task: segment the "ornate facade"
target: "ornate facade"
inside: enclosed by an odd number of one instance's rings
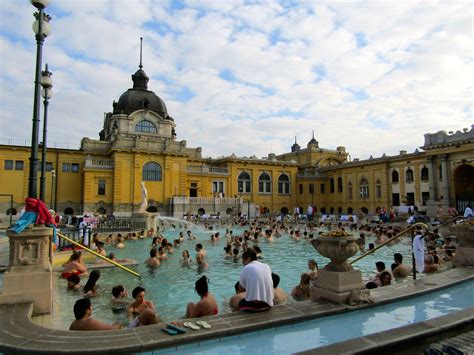
[[[169,115],[165,103],[152,91],[148,90],[148,78],[140,64],[139,70],[132,75],[133,87],[124,92],[117,102],[113,101],[113,111],[106,114],[99,140],[82,138],[80,150],[47,148],[46,204],[63,214],[99,213],[103,214],[128,215],[137,212],[142,202],[141,182],[145,181],[149,211],[180,217],[187,213],[214,214],[255,213],[256,209],[274,214],[292,212],[295,206],[304,207],[311,203],[322,213],[349,214],[361,208],[372,214],[380,207],[415,205],[421,210],[433,211],[439,204],[445,208],[451,203],[462,211],[467,204],[474,204],[474,127],[453,133],[440,132],[426,135],[424,145],[411,154],[401,150],[399,155],[348,161],[348,154],[342,145],[333,150],[320,148],[314,136],[303,149],[296,142],[288,153],[277,155],[271,153],[265,158],[231,156],[215,159],[201,157],[202,148],[188,148],[185,140],[177,141],[175,120]],[[18,211],[27,198],[30,148],[13,145],[0,145],[0,196],[0,215]],[[13,209],[10,210],[9,194],[13,196]]]

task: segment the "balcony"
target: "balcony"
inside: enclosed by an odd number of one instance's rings
[[[189,174],[193,174],[214,175],[223,175],[228,176],[229,174],[229,169],[226,167],[215,167],[203,165],[201,166],[202,165],[198,166],[188,166],[187,169],[187,173]]]
[[[84,168],[87,169],[94,169],[109,170],[113,170],[114,166],[114,164],[113,160],[108,159],[104,159],[86,158]]]

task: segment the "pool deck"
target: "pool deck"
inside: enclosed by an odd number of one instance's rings
[[[293,302],[276,306],[268,312],[250,314],[238,312],[203,318],[212,325],[212,329],[187,330],[186,334],[171,336],[159,331],[165,324],[113,331],[84,332],[52,329],[37,324],[31,321],[32,303],[0,305],[0,351],[11,353],[125,353],[147,351],[169,348],[179,351],[180,347],[190,343],[194,343],[285,325],[388,303],[398,300],[432,292],[474,278],[474,267],[461,267],[421,278],[417,280],[371,290],[371,294],[375,299],[375,303],[356,306],[340,305],[327,302],[313,302],[309,301]],[[454,329],[474,327],[474,307],[423,322],[350,340],[332,345],[302,352],[306,354],[318,354],[373,353],[404,345],[444,333]]]

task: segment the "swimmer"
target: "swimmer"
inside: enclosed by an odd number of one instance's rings
[[[84,286],[83,290],[84,294],[84,297],[94,297],[98,295],[97,291],[97,287],[96,283],[100,277],[100,271],[98,270],[92,270],[92,271],[87,282]]]
[[[182,253],[182,256],[180,262],[184,265],[190,265],[188,264],[192,263],[192,258],[191,258],[188,250],[184,250]]]
[[[67,288],[68,290],[79,291],[82,287],[82,285],[80,285],[80,279],[79,275],[75,274],[71,274],[67,279]]]
[[[216,300],[212,293],[209,293],[208,288],[208,280],[206,276],[203,276],[195,282],[195,289],[199,296],[201,297],[200,301],[195,304],[190,302],[187,306],[185,318],[192,318],[209,316],[218,314],[218,308]]]
[[[133,319],[137,316],[144,310],[148,308],[154,310],[155,310],[154,303],[150,301],[145,299],[145,290],[142,286],[137,286],[132,292],[132,296],[134,300],[128,307],[127,311],[129,318]]]
[[[88,271],[86,266],[85,265],[84,266],[82,253],[79,251],[74,251],[70,257],[68,261],[64,266],[64,268],[62,272],[62,277],[67,279],[71,274],[77,274],[81,276],[86,276],[88,275]]]
[[[146,266],[147,266],[150,268],[156,268],[160,266],[160,261],[157,255],[158,253],[157,249],[156,248],[152,248],[149,253],[150,257],[145,261]]]
[[[74,305],[74,310],[75,320],[71,324],[69,330],[86,331],[111,330],[115,330],[122,328],[120,323],[109,324],[99,320],[94,319],[92,316],[92,306],[89,298],[83,298],[76,301]]]

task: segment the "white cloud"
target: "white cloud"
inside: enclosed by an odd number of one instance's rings
[[[423,134],[440,130],[457,130],[471,125],[473,120],[473,63],[472,4],[460,2],[322,2],[308,3],[221,1],[188,1],[178,7],[171,1],[133,0],[88,0],[79,5],[70,1],[53,1],[47,12],[53,16],[51,36],[44,43],[44,62],[48,62],[53,73],[54,96],[50,105],[49,141],[80,143],[82,136],[97,138],[103,122],[103,113],[112,110],[112,102],[131,86],[131,74],[138,69],[140,36],[144,37],[143,59],[144,69],[150,77],[149,88],[163,98],[177,125],[178,139],[187,141],[189,147],[202,146],[204,156],[237,155],[263,157],[272,151],[278,154],[289,151],[296,135],[299,144],[305,146],[314,130],[321,147],[333,149],[343,144],[353,157],[392,155],[403,149],[412,151],[423,144]],[[33,96],[35,41],[31,30],[34,8],[27,3],[4,0],[0,12],[1,27],[0,36],[2,71],[0,75],[0,136],[28,140],[30,136]],[[183,100],[180,94],[184,89],[193,94]],[[359,48],[357,39],[362,36],[365,42]]]

